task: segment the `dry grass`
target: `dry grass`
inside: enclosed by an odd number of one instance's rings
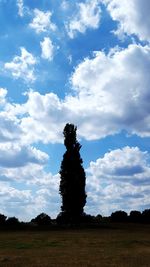
[[[53,266],[66,267],[82,266],[93,267],[97,266],[102,267],[150,267],[150,226],[146,225],[142,226],[127,225],[129,226],[120,226],[116,229],[93,229],[89,230],[85,229],[79,230],[67,230],[32,232],[0,232],[0,267],[26,267],[30,266],[39,267]]]

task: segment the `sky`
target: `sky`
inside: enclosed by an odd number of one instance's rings
[[[132,210],[142,210],[150,208],[150,104],[150,6],[150,0],[71,0],[39,0],[0,0],[0,142],[0,212],[8,217],[15,216],[21,220],[28,221],[44,211],[54,219],[60,211],[61,199],[59,192],[60,179],[59,174],[60,166],[65,148],[63,142],[63,129],[66,123],[72,123],[77,126],[77,133],[78,139],[82,146],[81,155],[86,173],[86,182],[87,202],[85,208],[86,213],[94,215],[100,214],[106,216],[117,210],[125,210],[128,214]]]

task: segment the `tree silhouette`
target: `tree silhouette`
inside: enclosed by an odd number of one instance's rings
[[[4,225],[6,223],[6,219],[8,217],[2,214],[0,214],[0,225]]]
[[[17,227],[20,223],[18,219],[19,218],[13,217],[9,217],[6,221],[6,225],[10,227]]]
[[[140,211],[132,210],[130,213],[129,220],[132,222],[138,223],[141,222],[142,218],[142,215]]]
[[[83,214],[84,207],[86,202],[85,184],[86,176],[85,178],[85,173],[82,164],[83,162],[80,156],[80,152],[81,146],[77,140],[76,137],[76,133],[77,127],[76,127],[72,124],[66,124],[66,125],[63,132],[64,136],[64,144],[66,147],[66,151],[63,156],[63,159],[61,165],[60,174],[61,178],[60,182],[60,186],[59,190],[62,198],[62,207],[61,205],[62,215],[67,221],[74,222],[80,220],[80,219]]]
[[[50,216],[46,215],[48,214],[42,213],[38,215],[33,219],[32,218],[31,222],[36,223],[38,225],[50,225],[51,224],[51,220]]]
[[[126,212],[121,210],[117,211],[116,211],[111,214],[111,221],[116,222],[127,222],[128,216]]]
[[[145,223],[150,223],[150,209],[147,209],[143,211],[142,214],[142,221]]]

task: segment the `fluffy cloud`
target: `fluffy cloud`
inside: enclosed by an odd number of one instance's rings
[[[7,94],[7,90],[3,88],[0,88],[0,104],[1,106],[5,104],[5,99]]]
[[[0,203],[1,201],[0,213],[3,213],[9,216],[16,216],[21,219],[25,220],[29,220],[41,212],[49,212],[49,207],[50,203],[53,203],[53,207],[51,210],[51,216],[55,216],[59,211],[60,206],[59,201],[58,189],[59,175],[53,175],[47,171],[44,170],[49,158],[47,154],[32,146],[23,141],[25,134],[20,124],[21,120],[21,117],[25,115],[23,105],[14,104],[8,102],[6,89],[0,88],[0,105],[1,109],[0,114],[0,126],[1,124],[0,133]],[[32,136],[31,128],[29,130]],[[25,190],[21,190],[22,186]]]
[[[96,162],[91,162],[90,166],[87,170],[87,188],[88,198],[86,210],[92,213],[92,209],[106,215],[111,213],[113,211],[121,209],[128,211],[135,209],[145,209],[149,205],[150,183],[149,179],[150,173],[149,156],[148,152],[144,152],[140,151],[138,147],[124,147],[123,149],[119,149],[106,153],[103,158],[99,158]]]
[[[54,217],[58,214],[60,206],[58,199],[58,197],[56,201],[55,192],[51,189],[47,189],[43,188],[39,189],[33,188],[35,189],[28,189],[22,190],[15,188],[11,186],[7,183],[0,182],[0,203],[1,201],[0,213],[7,215],[8,217],[12,216],[16,216],[17,217],[21,220],[28,221],[35,217],[36,215],[41,213],[42,212],[46,212],[44,213],[50,214],[50,216]],[[51,209],[50,210],[50,205],[52,205]]]
[[[0,167],[0,203],[1,201],[0,213],[3,213],[9,216],[17,216],[21,220],[29,220],[41,212],[45,212],[49,214],[54,218],[59,212],[60,208],[59,185],[59,175],[52,175],[51,173],[45,172],[43,166],[31,163],[25,166],[20,166],[17,168],[5,168]],[[23,183],[24,190],[21,189]]]
[[[78,9],[77,13],[67,27],[68,35],[69,33],[70,38],[74,38],[76,33],[78,32],[83,33],[89,28],[95,29],[99,27],[101,10],[99,4],[100,1],[96,0],[91,1],[89,0],[88,0],[83,3],[82,2],[77,4],[77,9]]]
[[[23,0],[17,0],[18,12],[19,16],[22,17],[23,17],[24,13],[24,4]]]
[[[54,48],[54,46],[50,38],[46,37],[45,37],[42,43],[41,41],[40,43],[42,51],[42,58],[46,59],[50,61],[53,60]]]
[[[121,0],[104,0],[103,2],[107,3],[107,8],[111,15],[113,20],[118,21],[119,23],[118,30],[117,28],[116,34],[121,35],[125,33],[126,34],[130,35],[134,34],[138,36],[140,40],[145,40],[150,41],[150,26],[149,28],[150,22],[149,12],[150,8],[150,1],[148,0],[142,0],[144,1],[138,0],[134,0],[130,1],[126,0],[119,1]]]
[[[26,165],[30,163],[39,164],[44,164],[46,163],[48,159],[48,155],[45,153],[32,147],[27,146],[29,147],[22,146],[15,144],[15,145],[11,143],[1,143],[0,146],[0,166],[9,168],[10,167],[18,167]]]
[[[5,69],[11,72],[13,77],[17,79],[20,78],[25,79],[23,80],[33,82],[35,79],[34,69],[34,65],[37,63],[36,58],[23,47],[20,48],[21,52],[21,56],[15,56],[11,62],[8,62],[4,64]]]
[[[99,137],[99,138],[116,132],[122,129],[126,129],[129,133],[135,133],[141,136],[150,136],[150,117],[149,100],[150,96],[149,89],[150,78],[148,70],[150,67],[150,46],[142,46],[133,44],[123,50],[113,49],[107,54],[101,51],[96,53],[92,59],[87,58],[77,66],[71,80],[77,94],[78,94],[78,98],[72,98],[72,102],[70,105],[72,109],[76,109],[76,113],[80,110],[80,114],[82,114],[82,120],[84,120],[84,129],[82,124],[80,130],[87,139],[93,139]],[[88,116],[88,124],[85,122]]]
[[[35,9],[34,12],[34,16],[33,20],[29,25],[30,27],[36,31],[36,33],[46,32],[50,30],[55,31],[56,29],[56,25],[51,22],[51,18],[52,14],[50,11],[44,12],[37,9]]]
[[[69,6],[69,1],[63,0],[61,4],[61,5],[62,10],[66,10],[64,11],[68,10]]]
[[[18,140],[18,141],[22,138],[21,136],[23,133],[18,123],[17,119],[13,119],[5,116],[8,114],[5,112],[1,112],[0,115],[0,126],[1,124],[0,133],[0,143],[3,142],[1,143],[5,142]]]
[[[89,167],[86,171],[87,181],[86,189],[88,197],[85,211],[92,214],[100,213],[104,215],[109,215],[112,211],[120,209],[126,210],[128,212],[133,209],[145,209],[149,204],[150,183],[149,180],[150,173],[149,158],[149,153],[140,151],[138,147],[124,147],[123,149],[119,149],[106,153],[103,158],[96,159],[96,162],[91,162]],[[14,214],[21,219],[27,220],[32,218],[41,212],[45,212],[54,217],[57,215],[60,209],[59,182],[59,175],[53,175],[44,171],[43,166],[31,163],[28,165],[17,168],[0,168],[1,187],[0,188],[0,200],[2,204],[0,212],[4,213],[9,216],[14,216]],[[9,181],[18,182],[25,182],[24,186],[24,190],[17,189],[9,185]],[[121,170],[127,169],[127,173],[126,171],[123,176]]]
[[[8,105],[6,98],[6,91],[3,89],[1,94],[3,99],[5,99],[5,112],[9,112],[12,116],[16,116],[20,117],[19,127],[22,131],[20,144],[24,138],[26,145],[16,146],[15,142],[18,144],[18,138],[14,143],[10,145],[10,140],[0,146],[1,158],[0,177],[1,183],[5,183],[5,191],[1,189],[1,203],[5,203],[3,213],[13,216],[15,214],[22,219],[30,219],[37,214],[44,211],[54,217],[57,215],[60,209],[59,184],[59,175],[53,175],[45,171],[43,166],[47,160],[47,155],[44,153],[26,144],[39,141],[57,142],[62,140],[61,132],[62,132],[64,120],[70,121],[72,117],[79,120],[78,112],[78,102],[82,94],[86,100],[85,92],[80,92],[80,88],[78,88],[79,98],[68,97],[64,101],[60,101],[56,95],[51,93],[44,95],[30,91],[28,94],[28,101],[24,104],[19,106],[15,105]],[[85,210],[91,214],[95,213],[110,214],[113,210],[122,209],[129,211],[132,209],[145,209],[149,204],[149,195],[150,191],[149,176],[150,178],[149,153],[140,151],[137,147],[127,147],[115,150],[105,154],[103,158],[99,158],[96,162],[91,162],[89,167],[86,171],[87,175],[87,191],[88,197],[87,205]],[[9,182],[18,183],[24,182],[24,186],[32,188],[28,193],[28,189],[21,191],[9,186]],[[80,112],[81,124],[85,121],[81,118],[81,114],[85,116],[87,111],[83,113],[85,106],[80,107]],[[77,101],[76,109],[71,105],[75,105],[74,101]],[[12,192],[16,192],[16,197],[15,199]],[[19,165],[16,165],[15,160],[19,162]],[[6,202],[6,190],[8,197]],[[12,204],[8,206],[5,202]],[[49,208],[50,203],[52,203],[52,207]],[[18,197],[20,191],[20,200]],[[80,126],[84,127],[84,124]]]
[[[32,199],[31,191],[29,190],[19,190],[5,183],[0,183],[0,198],[1,204],[0,213],[5,214],[9,216],[16,216],[18,212],[18,215],[22,215],[19,217],[24,217],[24,214],[28,213],[26,209],[28,205],[31,205]]]
[[[103,158],[97,159],[97,161],[95,162],[91,162],[90,165],[90,172],[98,178],[105,179],[106,179],[107,176],[107,182],[109,178],[110,179],[114,181],[118,176],[119,182],[127,180],[125,181],[132,183],[138,182],[139,184],[139,180],[140,178],[142,183],[144,180],[145,182],[144,177],[148,178],[147,171],[150,172],[150,167],[147,167],[147,163],[149,158],[148,152],[144,152],[140,151],[138,147],[133,147],[131,148],[127,146],[122,149],[120,149],[114,150],[105,154]],[[105,176],[105,178],[102,177]]]
[[[55,93],[50,93],[43,95],[37,92],[32,91],[28,92],[28,98],[27,102],[21,105],[8,105],[5,116],[10,118],[14,116],[12,119],[22,131],[22,139],[24,144],[31,144],[34,142],[42,141],[44,144],[49,142],[53,143],[62,141],[62,130],[66,122],[72,122],[78,126],[78,132],[80,136],[90,140],[98,139],[113,134],[117,133],[124,129],[131,134],[136,134],[143,137],[150,136],[150,112],[149,101],[150,95],[149,91],[150,77],[148,71],[150,67],[150,47],[131,44],[128,48],[121,50],[117,48],[112,50],[107,54],[101,51],[94,54],[92,58],[87,58],[77,66],[71,78],[71,82],[74,89],[73,95],[68,95],[62,101]]]

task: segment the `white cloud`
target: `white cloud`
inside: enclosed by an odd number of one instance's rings
[[[45,171],[49,157],[46,153],[24,142],[25,133],[21,128],[20,124],[22,116],[25,116],[26,111],[22,105],[10,103],[6,97],[7,93],[6,89],[1,88],[0,93],[0,102],[1,106],[0,115],[0,187],[0,212],[5,214],[8,216],[16,216],[22,220],[29,220],[41,212],[50,213],[49,204],[51,202],[53,206],[51,209],[51,216],[56,216],[60,209],[59,196],[59,175],[53,175],[47,171]],[[33,129],[30,129],[31,136]],[[21,190],[22,186],[25,190]]]
[[[77,9],[78,9],[77,13],[67,26],[67,30],[70,37],[70,38],[74,38],[77,32],[84,33],[85,33],[88,28],[95,29],[99,28],[101,10],[99,4],[100,1],[96,0],[90,1],[92,0],[88,0],[83,3],[82,2],[77,4]]]
[[[62,101],[55,93],[50,93],[43,95],[35,91],[28,92],[28,99],[24,104],[18,105],[7,105],[7,109],[3,115],[3,122],[5,121],[5,117],[9,118],[18,126],[22,133],[21,137],[23,144],[31,144],[34,142],[42,141],[44,143],[51,143],[62,142],[62,129],[67,122],[75,123],[78,127],[78,135],[88,140],[98,139],[113,134],[118,133],[122,130],[126,130],[129,134],[136,134],[143,137],[150,136],[150,112],[149,101],[150,95],[149,90],[150,78],[148,70],[150,69],[150,47],[133,44],[123,50],[113,49],[107,54],[101,51],[94,54],[92,58],[87,58],[77,66],[71,78],[71,82],[74,89],[73,95],[68,95]],[[10,128],[4,123],[6,129]]]
[[[6,103],[6,99],[7,91],[5,88],[0,88],[0,104],[1,106],[5,104]]]
[[[20,48],[21,52],[21,56],[15,56],[11,62],[8,62],[4,64],[5,69],[11,72],[13,77],[17,79],[20,78],[24,79],[26,81],[33,82],[35,79],[34,69],[34,65],[37,63],[36,58],[23,47]]]
[[[64,105],[55,94],[51,93],[45,95],[41,95],[37,92],[29,92],[28,96],[29,98],[26,104],[25,103],[25,107],[28,112],[28,116],[22,119],[21,123],[21,127],[25,133],[25,140],[27,143],[34,140],[38,140],[44,142],[42,143],[46,143],[50,142],[53,143],[62,141],[62,130],[64,127],[64,121],[67,121],[66,117],[71,116],[71,115],[67,114],[67,109],[65,109]],[[31,129],[31,126],[33,130],[31,134],[29,130],[30,129]],[[37,128],[37,124],[38,122],[38,126]]]
[[[32,23],[29,24],[30,27],[36,31],[36,33],[46,32],[50,30],[55,31],[56,29],[56,25],[51,22],[51,18],[52,14],[50,11],[44,12],[37,9],[34,9],[34,17]]]
[[[149,183],[150,167],[148,163],[149,159],[149,153],[140,151],[138,147],[125,147],[122,149],[118,149],[105,154],[103,158],[96,159],[96,162],[92,162],[86,171],[87,177],[87,184],[86,189],[88,197],[87,200],[87,204],[85,210],[88,213],[95,214],[100,213],[104,215],[110,215],[112,211],[122,209],[128,212],[133,209],[142,210],[146,208],[149,204],[150,182]],[[53,175],[44,171],[43,166],[31,163],[28,165],[16,168],[0,168],[0,195],[1,207],[0,212],[1,212],[9,216],[16,216],[23,220],[31,219],[41,212],[45,212],[54,217],[59,213],[60,209],[59,183],[60,179],[59,175]],[[9,185],[10,181],[17,182],[15,187],[17,187],[18,182],[25,182],[24,186],[24,190],[17,189]],[[120,169],[127,169],[127,172],[122,175]]]
[[[107,8],[111,15],[113,20],[118,21],[119,23],[118,28],[116,32],[116,34],[121,35],[125,33],[126,34],[130,35],[134,34],[138,36],[140,40],[145,40],[150,41],[150,18],[149,14],[150,6],[150,1],[148,0],[142,0],[144,1],[138,0],[134,0],[130,1],[126,0],[119,1],[121,0],[105,0],[103,1],[107,4]]]
[[[8,167],[14,168],[22,166],[24,166],[30,163],[39,164],[46,164],[48,159],[48,155],[45,153],[33,147],[27,146],[21,146],[17,144],[7,143],[1,143],[0,146],[0,166],[10,168]]]
[[[60,210],[59,182],[59,175],[52,175],[51,173],[45,172],[43,166],[36,164],[30,163],[28,165],[16,168],[0,168],[0,200],[1,204],[0,209],[0,213],[6,214],[8,216],[15,216],[22,220],[29,220],[42,212],[45,212],[51,216],[56,217]],[[19,188],[23,185],[24,191]]]
[[[77,66],[71,80],[78,97],[73,97],[68,100],[68,107],[70,101],[70,107],[78,113],[82,114],[82,119],[80,119],[80,133],[88,139],[100,138],[101,137],[118,132],[122,129],[124,129],[131,133],[135,133],[141,136],[150,136],[150,116],[149,99],[150,95],[149,91],[150,77],[148,71],[150,67],[150,46],[142,46],[133,44],[123,50],[113,49],[107,54],[101,51],[96,53],[91,59],[87,58]]]
[[[1,124],[0,131],[0,143],[11,141],[20,140],[23,133],[19,125],[17,118],[9,118],[7,112],[1,112],[0,115],[0,126]]]
[[[22,0],[17,0],[18,12],[19,16],[22,17],[24,16],[24,1]]]
[[[0,170],[0,177],[1,183],[16,183],[16,187],[19,182],[32,189],[29,194],[28,189],[23,192],[14,188],[10,190],[10,185],[6,186],[5,191],[1,189],[1,203],[5,203],[3,213],[13,216],[15,215],[22,219],[30,219],[43,211],[54,217],[57,215],[60,209],[59,182],[59,175],[53,175],[44,170],[44,165],[47,160],[47,155],[27,144],[38,141],[47,142],[57,142],[62,140],[62,130],[65,122],[71,121],[71,119],[80,120],[80,136],[84,127],[88,130],[95,129],[95,121],[91,120],[89,124],[84,120],[88,110],[86,106],[79,106],[79,101],[82,96],[87,101],[84,88],[78,88],[79,97],[69,97],[62,101],[54,94],[41,95],[37,92],[28,92],[28,101],[24,104],[19,106],[10,104],[5,100],[5,114],[12,114],[12,123],[17,115],[16,125],[21,129],[22,133],[17,133],[16,138],[12,144],[9,138],[4,143],[0,145],[0,153],[3,157],[0,158],[1,165]],[[91,162],[89,167],[86,171],[87,175],[87,191],[88,197],[85,211],[92,214],[101,213],[104,215],[109,214],[113,211],[119,209],[124,209],[128,212],[133,209],[145,209],[149,204],[149,197],[150,189],[149,178],[150,176],[149,153],[140,151],[138,147],[123,147],[125,148],[115,150],[105,154],[103,158],[99,158],[96,162]],[[3,89],[3,100],[6,96],[6,91]],[[90,137],[88,131],[85,136]],[[13,196],[13,192],[16,192],[16,197]],[[88,95],[93,92],[88,90]],[[49,209],[49,203],[53,206]],[[6,202],[12,204],[7,206]],[[16,131],[13,125],[13,132]],[[75,100],[77,105],[75,110]],[[119,50],[118,54],[123,52]],[[20,200],[18,197],[20,191]],[[78,109],[80,107],[80,114]]]
[[[53,196],[53,189],[48,189],[44,188],[38,189],[37,188],[21,190],[13,187],[11,186],[7,183],[1,183],[0,181],[0,203],[1,201],[0,213],[4,214],[9,217],[14,216],[15,216],[21,220],[25,221],[29,221],[36,216],[42,212],[44,212],[48,214],[53,217],[56,217],[59,211],[59,203],[57,198],[57,202],[54,194]],[[52,206],[50,207],[50,202]]]
[[[54,60],[53,59],[54,53],[54,46],[50,38],[46,37],[45,37],[42,43],[41,41],[40,43],[42,51],[42,56],[41,54],[42,58],[49,60],[50,61]]]
[[[68,11],[69,5],[69,1],[63,0],[61,4],[61,8],[66,11],[67,9]]]
[[[95,175],[98,179],[98,177],[104,179],[103,176],[107,177],[107,182],[109,178],[110,179],[113,179],[113,183],[117,176],[120,181],[124,181],[124,179],[131,183],[138,182],[139,184],[139,179],[141,179],[141,182],[145,180],[143,176],[148,176],[146,175],[147,169],[147,162],[149,157],[148,152],[144,152],[140,151],[138,147],[133,147],[131,148],[127,146],[121,149],[117,149],[112,151],[105,154],[103,158],[97,159],[97,161],[95,162],[91,162],[90,165],[90,170],[94,176]],[[150,171],[150,166],[148,169],[149,173]]]
[[[122,209],[128,212],[134,209],[138,210],[142,210],[146,208],[149,204],[150,184],[149,177],[150,173],[149,156],[148,152],[144,152],[140,151],[138,147],[124,147],[124,148],[115,150],[110,152],[106,153],[103,158],[96,159],[96,162],[91,162],[90,166],[87,170],[87,195],[88,195],[86,211],[97,214],[97,212],[101,213],[105,215],[110,215],[112,211],[118,210]]]

